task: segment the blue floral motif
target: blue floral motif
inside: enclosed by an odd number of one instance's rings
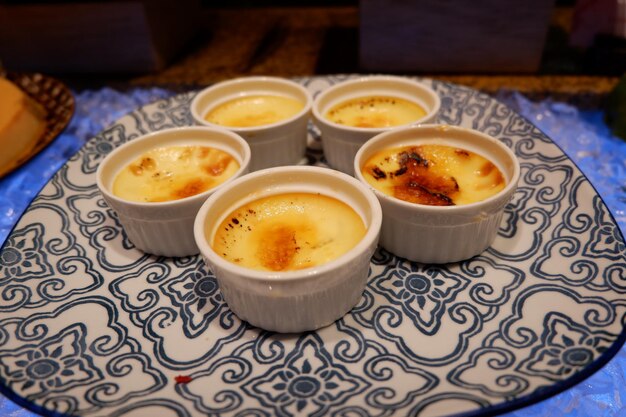
[[[510,369],[515,365],[516,358],[512,351],[499,347],[488,346],[479,348],[472,352],[467,362],[458,364],[448,375],[448,380],[454,384],[469,390],[477,389],[490,396],[513,397],[521,394],[528,389],[529,384],[525,377],[521,377]],[[499,376],[490,380],[485,380],[482,376],[485,372],[489,372]]]
[[[584,251],[585,255],[593,258],[606,257],[615,260],[621,259],[626,248],[625,243],[617,226],[609,221],[610,215],[600,199],[597,195],[594,199],[594,205],[598,214],[595,219],[594,226],[591,231],[591,237],[589,241],[585,246]]]
[[[0,253],[0,286],[9,281],[22,281],[33,278],[43,278],[52,275],[52,266],[46,261],[46,252],[43,248],[43,238],[44,228],[41,223],[35,223],[27,226],[20,230],[13,232],[7,240],[7,243]]]
[[[80,152],[82,156],[82,169],[84,173],[91,173],[95,172],[100,162],[114,149],[130,139],[126,137],[125,126],[121,124],[115,124],[102,132],[89,141]]]
[[[469,89],[458,88],[457,86],[449,83],[433,83],[432,86],[441,98],[441,107],[438,116],[438,120],[444,123],[455,125],[461,125],[464,114],[476,92]]]
[[[395,304],[399,303],[406,316],[411,319],[416,327],[427,334],[435,334],[440,326],[441,318],[445,313],[447,305],[455,299],[457,294],[465,288],[469,282],[467,278],[454,274],[443,268],[424,266],[415,263],[402,261],[397,263],[395,270],[374,278],[373,289],[384,296],[391,302]]]
[[[197,93],[195,92],[187,92],[161,101],[156,103],[156,107],[161,111],[155,112],[150,112],[146,111],[142,108],[137,109],[134,115],[136,127],[142,134],[174,127],[193,125],[194,123],[190,110],[190,103]]]
[[[299,340],[294,350],[286,358],[284,363],[273,367],[263,375],[252,380],[242,387],[246,393],[257,398],[264,406],[273,408],[278,416],[320,416],[324,414],[333,406],[343,404],[349,398],[359,394],[369,387],[369,383],[360,377],[352,374],[343,366],[332,361],[332,357],[323,347],[321,339],[317,336],[312,334]]]
[[[228,309],[223,299],[217,282],[214,276],[203,268],[199,270],[193,270],[181,275],[180,277],[167,281],[159,287],[168,296],[174,305],[181,308],[180,313],[185,325],[189,337],[194,337],[202,332],[211,321],[223,311]]]
[[[0,373],[10,386],[29,399],[33,399],[48,395],[54,392],[63,392],[75,386],[94,383],[102,378],[102,374],[93,364],[91,357],[86,353],[85,338],[85,330],[83,325],[74,325],[55,336],[44,340],[38,345],[26,345],[18,349],[0,351]]]
[[[530,187],[525,187],[519,186],[514,194],[512,199],[506,207],[504,213],[502,223],[498,231],[498,236],[509,238],[513,238],[518,232],[520,220],[520,214],[525,210],[528,203],[533,194],[534,189]]]
[[[597,265],[593,262],[583,257],[580,252],[579,241],[572,237],[560,237],[556,236],[544,245],[543,254],[537,257],[531,266],[531,273],[546,280],[562,280],[573,286],[586,285],[592,285],[592,282],[598,274]],[[558,273],[551,273],[550,263],[556,264],[570,263],[569,271],[558,271]]]
[[[537,346],[533,348],[530,356],[519,364],[518,370],[526,374],[544,377],[551,380],[558,381],[585,367],[602,354],[615,341],[616,335],[603,331],[593,331],[587,327],[574,322],[568,317],[560,313],[550,313],[546,320],[546,325]]]

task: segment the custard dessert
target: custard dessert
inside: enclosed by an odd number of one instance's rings
[[[447,206],[468,204],[484,200],[496,194],[506,186],[503,175],[496,165],[482,156],[470,151],[450,146],[434,144],[422,144],[424,145],[399,147],[381,150],[368,159],[361,169],[362,175],[371,186],[388,195],[413,203],[438,206]]]
[[[338,124],[354,127],[365,128],[383,128],[407,124],[418,120],[424,117],[426,113],[425,109],[416,103],[408,100],[397,97],[385,96],[367,96],[352,99],[342,102],[334,106],[326,113],[326,117],[331,121]]]
[[[276,95],[251,95],[236,98],[225,102],[215,107],[206,114],[205,120],[211,123],[227,127],[254,127],[276,123],[289,118],[300,112],[304,107],[304,103],[291,97]]]
[[[240,166],[237,160],[227,152],[206,146],[166,146],[147,151],[125,167],[117,174],[114,180],[112,190],[114,195],[127,200],[141,202],[161,202],[181,199],[201,193],[219,185],[235,174]]]
[[[229,214],[217,229],[211,245],[215,252],[227,260],[244,267],[266,271],[292,271],[322,265],[344,254],[356,245],[366,234],[366,226],[356,211],[343,202],[325,195],[309,193],[287,193],[265,197],[241,206]]]

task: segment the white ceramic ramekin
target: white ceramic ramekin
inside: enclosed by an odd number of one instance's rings
[[[190,109],[196,124],[215,127],[219,126],[205,120],[205,116],[210,110],[227,101],[240,97],[253,95],[274,94],[286,96],[301,101],[304,106],[300,112],[289,118],[276,123],[253,127],[223,127],[242,136],[250,145],[252,156],[250,166],[250,172],[265,168],[286,165],[294,165],[304,161],[307,143],[307,129],[312,103],[312,97],[308,90],[296,82],[278,77],[260,76],[238,78],[218,83],[199,92],[192,101]]]
[[[221,187],[247,172],[250,160],[250,147],[240,136],[226,130],[206,127],[182,127],[157,131],[129,141],[111,152],[100,164],[97,171],[97,185],[106,202],[116,213],[130,241],[139,249],[150,254],[174,257],[198,254],[193,233],[193,225],[197,212],[208,196]],[[218,186],[196,195],[177,200],[163,202],[145,203],[125,200],[112,194],[112,185],[118,172],[146,151],[156,148],[175,145],[199,145],[212,147],[229,153],[238,161],[240,168],[233,176]]]
[[[366,128],[346,126],[332,122],[324,116],[333,106],[350,99],[367,96],[389,96],[402,98],[416,103],[425,109],[427,115],[408,124],[433,122],[440,108],[440,98],[432,89],[420,82],[407,78],[395,76],[366,76],[341,82],[321,92],[313,101],[312,116],[315,124],[320,130],[324,154],[331,167],[346,173],[354,175],[353,169],[354,157],[359,149],[367,140],[380,133],[407,125],[383,128]]]
[[[249,174],[229,184],[212,195],[201,208],[196,219],[194,231],[198,247],[207,265],[215,275],[226,302],[236,315],[254,325],[268,330],[282,332],[297,332],[316,329],[327,325],[340,318],[358,302],[366,285],[371,257],[376,249],[382,220],[381,206],[369,188],[350,176],[327,168],[304,166],[288,166],[268,169]],[[364,220],[367,230],[362,240],[348,252],[329,262],[315,267],[294,271],[266,272],[243,267],[225,260],[212,249],[211,245],[216,229],[224,218],[235,209],[243,204],[266,196],[292,192],[313,192],[336,198],[351,206]]]
[[[505,188],[490,198],[470,204],[454,206],[430,206],[403,201],[374,189],[383,209],[383,223],[380,240],[380,245],[397,256],[421,263],[446,263],[460,261],[479,254],[491,245],[497,234],[505,207],[512,197],[516,189],[520,174],[520,168],[518,160],[513,152],[499,140],[480,132],[465,128],[443,125],[422,125],[398,129],[380,134],[365,143],[355,156],[354,167],[356,177],[367,185],[360,169],[372,155],[378,151],[387,148],[433,143],[456,147],[477,153],[488,159],[499,168],[506,180]]]

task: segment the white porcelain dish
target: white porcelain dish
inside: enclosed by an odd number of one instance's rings
[[[291,80],[278,77],[262,76],[251,76],[238,78],[221,82],[211,86],[199,92],[192,101],[190,107],[192,116],[196,124],[215,127],[223,127],[242,136],[250,146],[252,155],[250,166],[250,172],[265,168],[286,165],[294,165],[304,161],[307,142],[307,130],[312,102],[312,97],[309,91],[301,85]],[[234,127],[220,126],[205,120],[206,114],[216,107],[223,103],[236,98],[264,94],[285,96],[298,100],[303,104],[303,108],[298,113],[291,117],[274,123],[252,127]]]
[[[249,174],[229,184],[212,195],[199,210],[194,229],[196,242],[206,263],[215,275],[226,303],[241,319],[264,329],[281,332],[298,332],[316,329],[327,325],[340,318],[356,304],[361,297],[367,279],[371,257],[376,249],[382,220],[381,208],[373,193],[352,177],[327,168],[300,166],[270,168]],[[226,260],[214,251],[210,243],[222,220],[234,209],[254,200],[271,195],[295,192],[319,193],[342,201],[354,209],[363,220],[367,228],[366,234],[356,246],[341,256],[325,264],[295,271],[266,272],[243,267]]]
[[[382,149],[423,144],[437,144],[451,146],[477,153],[495,164],[505,177],[506,185],[504,189],[487,199],[470,204],[450,206],[434,206],[407,202],[386,194],[373,188],[383,208],[383,222],[380,241],[381,246],[398,256],[421,263],[443,263],[456,262],[470,258],[482,252],[491,245],[500,226],[505,207],[510,201],[517,187],[520,174],[520,165],[515,155],[505,144],[490,136],[471,129],[445,125],[423,125],[396,129],[378,135],[365,143],[356,154],[354,161],[355,176],[366,185],[367,183],[360,169],[370,157]]]
[[[424,83],[410,78],[379,75],[381,76],[367,76],[346,80],[329,87],[318,94],[313,102],[312,115],[315,124],[320,130],[324,153],[329,165],[338,170],[352,175],[354,158],[359,148],[369,139],[376,135],[400,126],[377,128],[355,127],[340,124],[330,121],[325,115],[334,106],[342,102],[359,97],[370,96],[388,96],[402,98],[420,105],[427,112],[424,116],[408,124],[409,125],[434,121],[441,106],[441,100],[437,93]]]
[[[359,303],[338,321],[315,331],[292,334],[266,332],[238,319],[225,302],[216,280],[200,256],[156,259],[132,247],[116,217],[96,188],[96,167],[111,150],[150,131],[194,123],[188,111],[194,93],[181,94],[135,109],[93,137],[48,182],[15,225],[0,251],[0,392],[14,402],[40,415],[106,416],[309,415],[329,416],[345,414],[435,417],[487,417],[514,411],[514,415],[532,415],[548,409],[552,415],[569,416],[573,410],[601,415],[616,391],[610,381],[621,380],[616,370],[624,365],[624,313],[626,249],[618,223],[590,182],[556,144],[529,121],[504,104],[476,90],[448,82],[421,79],[443,99],[438,122],[476,129],[499,139],[516,152],[522,171],[517,192],[507,206],[494,244],[479,255],[462,262],[436,265],[422,264],[397,257],[379,246],[371,260],[367,284]],[[298,79],[314,95],[354,76],[342,74]],[[323,165],[317,132],[310,130],[312,163]],[[99,122],[109,116],[103,111],[92,116]],[[114,103],[126,105],[127,97],[114,97]]]
[[[204,127],[183,127],[162,130],[145,135],[126,143],[108,154],[98,167],[96,177],[97,185],[106,202],[116,213],[130,241],[139,249],[150,254],[174,257],[187,256],[197,254],[198,250],[193,235],[193,222],[200,207],[215,190],[247,172],[250,160],[250,149],[247,143],[239,136],[224,129]],[[155,148],[176,145],[202,145],[222,150],[230,154],[236,159],[240,166],[236,173],[222,184],[196,195],[172,201],[146,203],[126,200],[115,195],[112,191],[113,182],[118,172],[145,152]]]

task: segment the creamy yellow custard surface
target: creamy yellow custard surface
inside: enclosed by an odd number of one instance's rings
[[[156,148],[146,152],[121,170],[114,179],[112,190],[113,194],[126,200],[142,202],[162,202],[186,198],[203,192],[219,185],[235,174],[240,166],[237,160],[230,154],[221,150],[204,146],[168,146]]]
[[[275,123],[289,118],[300,112],[304,107],[304,103],[291,97],[276,95],[251,95],[237,98],[221,104],[208,112],[205,118],[208,122],[229,127],[255,127]]]
[[[501,191],[505,186],[505,180],[501,172],[491,161],[473,152],[450,146],[431,144],[384,149],[376,153],[362,166],[361,173],[368,183],[385,194],[407,201],[420,204],[443,206],[469,204],[483,200]]]
[[[366,227],[362,219],[353,209],[343,202],[331,197],[310,193],[287,193],[262,198],[241,206],[228,215],[218,228],[213,238],[212,247],[220,255],[227,260],[241,266],[263,271],[284,271],[297,270],[322,265],[344,254],[356,245],[365,235]]]
[[[326,117],[334,123],[355,127],[368,128],[381,128],[401,125],[413,122],[425,116],[426,112],[423,107],[411,101],[396,97],[386,96],[368,96],[353,99],[342,102],[334,106],[326,113]]]

